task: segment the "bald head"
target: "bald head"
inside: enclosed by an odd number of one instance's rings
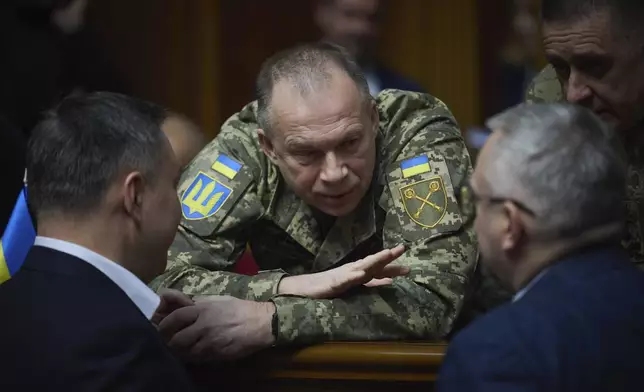
[[[162,125],[162,129],[169,141],[181,167],[186,167],[205,145],[207,141],[203,133],[196,124],[186,117],[177,113],[169,112]]]

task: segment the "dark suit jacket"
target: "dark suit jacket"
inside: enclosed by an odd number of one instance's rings
[[[165,347],[155,328],[117,285],[91,265],[70,255],[47,248],[35,246],[29,253],[22,269],[11,279],[0,286],[0,388],[3,392],[22,391],[191,391],[193,387],[184,369]]]
[[[531,288],[521,299],[501,307],[478,320],[457,335],[450,345],[438,382],[438,391],[550,391],[639,391],[643,389],[644,363],[644,275],[630,263],[627,255],[617,246],[587,248],[556,263]]]
[[[375,75],[379,80],[381,89],[397,89],[416,92],[425,92],[423,88],[415,82],[411,80],[406,78],[399,74],[379,64],[375,69]]]
[[[26,141],[22,133],[18,128],[13,126],[0,113],[0,176],[3,180],[3,184],[0,190],[0,237],[4,232],[5,228],[10,218],[18,196],[23,187],[23,180],[25,171],[26,159]]]

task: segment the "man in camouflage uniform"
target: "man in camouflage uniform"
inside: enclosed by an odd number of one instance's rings
[[[535,79],[526,93],[526,102],[554,102],[564,100],[588,107],[614,127],[623,139],[629,165],[627,201],[627,224],[623,244],[629,253],[632,261],[644,270],[643,226],[644,222],[644,154],[642,140],[644,133],[644,56],[642,52],[644,41],[644,30],[641,23],[644,17],[644,2],[627,0],[592,1],[588,0],[548,0],[543,2],[545,51],[550,63]],[[573,37],[573,33],[582,33],[580,38]],[[586,57],[575,54],[589,52]],[[558,42],[561,37],[567,37],[566,41]]]
[[[170,248],[168,269],[152,286],[179,289],[190,296],[211,296],[205,303],[215,304],[222,316],[211,311],[213,327],[201,326],[225,335],[225,340],[248,347],[211,348],[212,356],[237,357],[272,344],[295,344],[337,340],[436,339],[448,334],[461,307],[478,254],[471,223],[462,214],[455,192],[467,183],[472,171],[470,160],[455,119],[442,101],[428,95],[387,89],[374,100],[358,67],[336,46],[316,43],[279,53],[264,64],[258,78],[259,101],[249,104],[223,124],[220,134],[195,159],[182,176],[180,188],[183,216],[175,242]],[[161,323],[161,331],[176,349],[191,351],[190,344],[178,342],[202,340],[196,327],[192,339],[177,338],[186,325],[203,317],[197,313],[180,321],[182,308]],[[243,276],[231,272],[248,242],[261,271],[257,276]],[[256,335],[265,336],[267,314],[271,318],[273,338],[251,343]],[[260,321],[247,320],[257,304],[262,305]],[[217,325],[226,322],[241,326],[237,332]]]
[[[640,269],[644,269],[643,227],[644,223],[644,162],[642,138],[644,134],[644,58],[642,51],[644,32],[640,26],[644,16],[644,2],[627,0],[542,0],[544,45],[549,63],[533,81],[526,92],[526,102],[537,103],[566,101],[586,106],[615,127],[623,139],[629,165],[627,197],[626,201],[627,223],[622,244]],[[475,307],[486,310],[510,298],[510,293],[500,288],[494,279],[483,272],[484,277],[477,290]]]

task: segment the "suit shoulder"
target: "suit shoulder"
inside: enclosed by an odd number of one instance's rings
[[[390,89],[390,88],[410,91],[419,92],[424,92],[424,89],[415,81],[389,68],[384,66],[380,66],[377,71],[381,80],[383,89]]]

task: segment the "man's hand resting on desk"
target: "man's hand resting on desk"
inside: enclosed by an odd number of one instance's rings
[[[278,293],[304,296],[317,299],[333,298],[356,286],[363,285],[371,287],[390,284],[393,277],[406,275],[410,270],[406,267],[390,264],[405,252],[403,244],[391,249],[387,249],[357,261],[353,262],[322,272],[311,274],[284,277],[279,284]]]
[[[193,301],[184,294],[173,290],[163,292],[161,305],[153,317],[153,322],[158,325],[159,331],[171,350],[180,357],[190,362],[204,362],[220,359],[232,360],[247,356],[262,349],[270,347],[274,342],[272,327],[272,320],[276,305],[269,303],[248,301],[226,296],[196,297]],[[392,249],[387,249],[365,258],[324,272],[283,278],[279,286],[279,293],[306,296],[312,298],[333,298],[358,285],[375,286],[390,284],[393,277],[405,275],[410,270],[406,267],[389,265],[405,251],[402,245]]]
[[[272,318],[276,307],[271,303],[263,303],[243,300],[228,296],[195,297],[195,304],[178,309],[166,316],[159,324],[159,332],[170,349],[178,356],[186,361],[199,363],[215,360],[229,360],[241,358],[260,350],[271,346],[274,342],[274,337],[272,331]]]

